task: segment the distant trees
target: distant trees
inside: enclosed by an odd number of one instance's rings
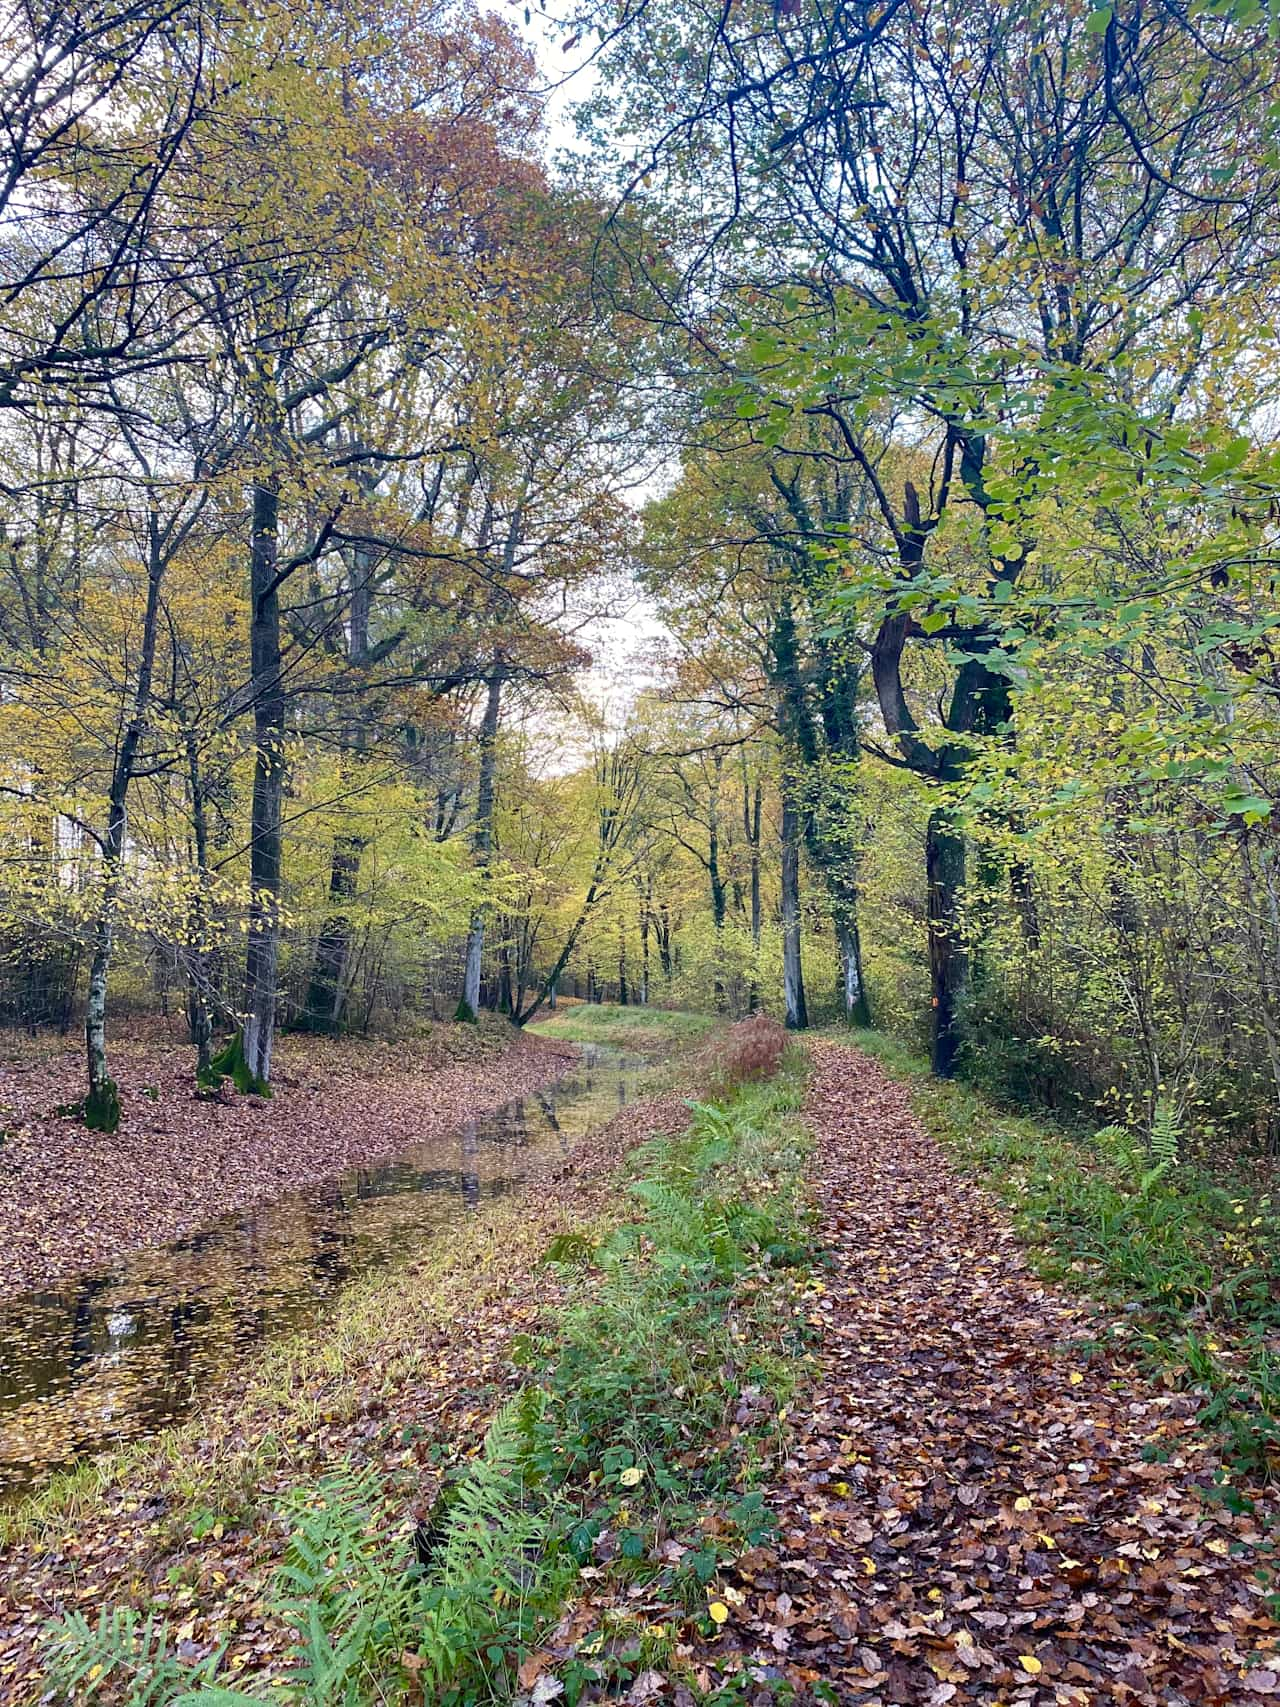
[[[69,1012],[85,993],[88,1113],[112,1119],[106,1012],[149,980],[181,984],[201,1074],[267,1087],[277,1019],[329,1031],[383,1014],[501,1009],[525,1021],[561,991],[780,1010],[794,1027],[830,1015],[927,1028],[935,1069],[976,1071],[1024,1096],[1107,1111],[1168,1101],[1280,1126],[1280,1001],[1274,764],[1280,154],[1274,41],[1255,7],[930,0],[909,6],[582,6],[572,28],[600,29],[602,80],[582,119],[598,146],[570,184],[542,167],[532,61],[504,23],[450,0],[410,14],[345,4],[234,12],[122,2],[86,16],[16,8],[0,30],[6,121],[0,206],[0,645],[6,749],[0,788],[0,952],[9,957],[5,1013]],[[579,694],[593,624],[638,578],[667,638],[609,730]]]

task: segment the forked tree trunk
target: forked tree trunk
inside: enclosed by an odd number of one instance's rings
[[[279,599],[276,578],[278,570],[279,482],[271,478],[254,486],[250,558],[251,608],[250,639],[256,753],[251,809],[250,881],[251,887],[244,1009],[243,1052],[248,1075],[261,1086],[269,1085],[276,1016],[280,923],[285,699],[282,680]]]

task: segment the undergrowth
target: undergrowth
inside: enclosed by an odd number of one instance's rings
[[[712,1587],[724,1562],[765,1538],[772,1524],[762,1493],[788,1399],[808,1369],[800,1268],[809,1261],[809,1229],[801,1185],[803,1061],[789,1054],[774,1078],[748,1083],[717,1104],[694,1104],[688,1131],[635,1152],[629,1194],[635,1213],[598,1242],[586,1234],[563,1235],[544,1255],[566,1282],[567,1303],[541,1336],[522,1336],[513,1348],[527,1382],[491,1424],[479,1455],[447,1485],[407,1560],[377,1475],[345,1467],[292,1495],[281,1515],[291,1539],[274,1584],[275,1612],[295,1633],[285,1682],[225,1681],[219,1653],[182,1663],[163,1624],[142,1614],[106,1610],[95,1625],[73,1615],[49,1635],[47,1672],[54,1699],[165,1707],[360,1707],[373,1702],[432,1702],[448,1707],[504,1701],[542,1677],[557,1686],[540,1697],[573,1706],[587,1692],[624,1687],[654,1663],[671,1664],[682,1626],[714,1631],[724,1610]],[[629,1603],[669,1609],[660,1623],[616,1609]]]

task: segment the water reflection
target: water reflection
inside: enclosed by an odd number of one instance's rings
[[[533,1158],[563,1151],[627,1103],[643,1063],[589,1046],[574,1077],[471,1122],[453,1135],[410,1147],[384,1165],[351,1170],[321,1185],[228,1215],[174,1244],[134,1253],[116,1267],[76,1277],[59,1286],[0,1301],[0,1491],[27,1489],[51,1470],[110,1444],[154,1432],[187,1412],[193,1400],[257,1341],[314,1318],[319,1304],[353,1276],[407,1253],[451,1223],[520,1187]]]

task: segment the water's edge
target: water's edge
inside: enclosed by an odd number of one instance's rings
[[[324,1302],[354,1277],[405,1255],[490,1201],[522,1189],[532,1161],[567,1151],[574,1141],[601,1125],[637,1094],[646,1063],[599,1046],[583,1045],[581,1061],[562,1079],[470,1121],[453,1133],[404,1149],[380,1164],[348,1170],[323,1182],[229,1214],[174,1243],[132,1252],[117,1264],[0,1301],[0,1492],[11,1496],[32,1489],[55,1470],[123,1441],[146,1437],[179,1420],[254,1344],[314,1321]]]

